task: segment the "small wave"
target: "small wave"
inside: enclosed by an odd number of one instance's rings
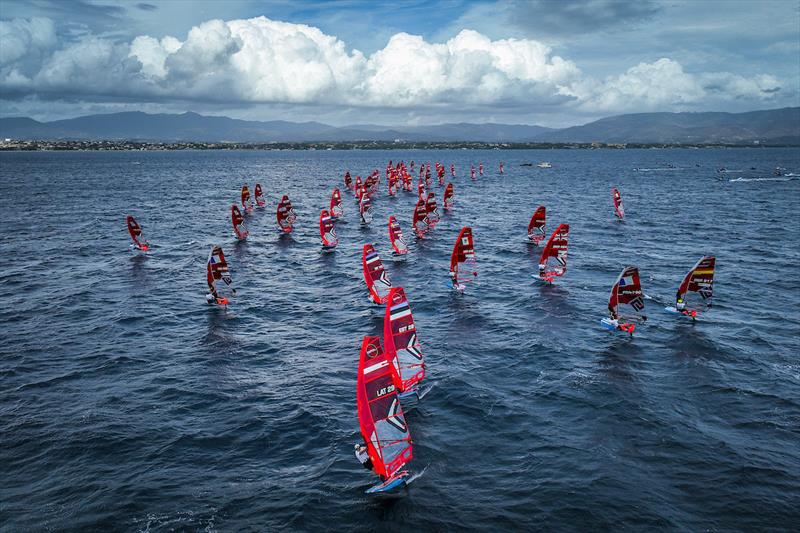
[[[786,175],[778,177],[752,177],[748,178],[742,177],[728,180],[730,182],[782,182],[791,181],[797,179],[800,175],[794,176],[796,175]]]

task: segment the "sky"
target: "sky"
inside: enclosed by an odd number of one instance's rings
[[[179,113],[187,111],[254,120],[319,121],[338,126],[355,124],[418,125],[451,122],[493,122],[565,127],[617,114],[664,111],[747,111],[800,105],[800,0],[525,0],[482,1],[238,0],[0,0],[0,116],[27,116],[46,121],[97,113],[132,111]]]

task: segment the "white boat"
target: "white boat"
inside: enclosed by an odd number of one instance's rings
[[[550,162],[541,162],[537,164],[537,167],[542,168],[552,168],[552,166]]]

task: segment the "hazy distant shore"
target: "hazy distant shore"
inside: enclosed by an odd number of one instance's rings
[[[304,142],[235,142],[230,143],[218,142],[158,142],[107,140],[77,141],[63,140],[0,140],[0,151],[166,151],[189,150],[260,150],[264,151],[285,150],[421,150],[484,149],[507,150],[538,149],[622,149],[667,148],[697,149],[704,148],[753,148],[792,147],[797,146],[790,144],[749,143],[687,144],[663,143],[521,143],[475,142],[422,142],[400,141]]]

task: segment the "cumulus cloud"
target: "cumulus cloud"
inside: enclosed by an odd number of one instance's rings
[[[726,99],[768,100],[781,90],[780,82],[769,74],[748,78],[734,73],[688,73],[679,63],[667,58],[630,67],[625,73],[598,81],[585,76],[574,62],[554,54],[550,47],[533,39],[492,39],[476,31],[465,30],[443,43],[430,43],[421,37],[401,32],[390,37],[385,47],[367,56],[315,27],[259,17],[245,20],[210,20],[191,29],[183,41],[171,36],[159,38],[143,35],[124,43],[89,35],[67,44],[57,43],[53,22],[46,19],[18,20],[0,23],[0,94],[59,98],[65,95],[86,95],[143,101],[182,101],[299,104],[405,109],[428,106],[453,109],[489,107],[526,108],[559,103],[589,112],[660,109]]]
[[[766,101],[772,99],[781,89],[779,81],[773,76],[761,75],[750,78],[731,73],[686,73],[680,63],[667,58],[662,58],[652,63],[640,63],[619,76],[609,77],[602,82],[586,79],[574,85],[572,90],[584,109],[591,111],[622,111],[632,109],[651,110],[684,109],[700,103],[718,100],[741,100]]]

